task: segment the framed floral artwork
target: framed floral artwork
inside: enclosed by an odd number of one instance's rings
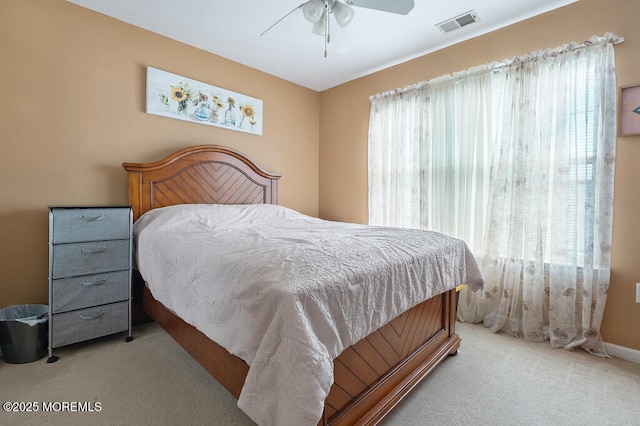
[[[621,87],[619,93],[619,123],[618,136],[629,136],[640,135],[640,84],[637,85]]]
[[[151,67],[147,67],[146,104],[146,113],[213,126],[260,135],[262,134],[262,117],[263,111],[262,100],[197,81]]]

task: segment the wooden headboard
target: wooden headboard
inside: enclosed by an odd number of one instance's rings
[[[128,199],[133,208],[134,220],[147,211],[156,208],[179,204],[277,204],[277,184],[281,175],[265,171],[242,153],[226,147],[214,145],[199,145],[185,148],[159,161],[151,163],[126,163],[121,164],[128,173]]]

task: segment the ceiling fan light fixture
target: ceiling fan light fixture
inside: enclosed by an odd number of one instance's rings
[[[334,1],[336,2],[332,6],[332,11],[339,25],[343,27],[347,26],[352,20],[355,14],[355,10],[348,5],[338,1]]]
[[[326,36],[326,34],[325,15],[323,15],[321,19],[314,23],[312,27],[312,33],[321,36]]]
[[[304,18],[311,23],[316,23],[320,21],[325,11],[324,3],[320,0],[308,0],[302,7]]]

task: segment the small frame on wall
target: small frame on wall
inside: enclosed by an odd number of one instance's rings
[[[164,71],[151,67],[147,67],[146,108],[146,113],[213,126],[260,135],[262,134],[263,105],[261,100]]]
[[[640,83],[635,85],[620,87],[619,96],[619,119],[618,136],[631,136],[640,135]]]

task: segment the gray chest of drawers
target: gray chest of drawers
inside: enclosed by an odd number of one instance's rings
[[[132,210],[130,206],[88,207],[54,207],[49,207],[49,357],[47,362],[54,362],[58,358],[51,353],[54,348],[124,331],[128,332],[127,341],[132,340],[131,325]]]

